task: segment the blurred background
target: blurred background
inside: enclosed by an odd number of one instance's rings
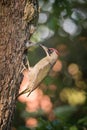
[[[32,92],[30,96],[28,97],[24,96],[18,98],[17,106],[13,125],[13,130],[31,130],[29,129],[36,130],[87,130],[87,0],[39,0],[39,5],[41,9],[40,8],[39,18],[38,22],[37,29],[31,38],[31,41],[37,43],[41,43],[46,46],[55,48],[59,51],[60,55],[56,63],[49,74],[39,86],[39,88]],[[41,59],[45,56],[45,54],[43,50],[39,47],[31,47],[29,50],[28,55],[29,61],[31,66],[33,66]]]

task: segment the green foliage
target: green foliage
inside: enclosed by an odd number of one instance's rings
[[[79,129],[75,126],[71,126],[69,130],[77,130]]]
[[[67,128],[65,127],[64,129],[64,124],[61,122],[57,120],[50,122],[51,121],[47,121],[40,119],[39,120],[39,126],[35,129],[38,130],[57,130],[57,129],[61,130],[65,130]]]
[[[69,123],[66,123],[60,120],[48,121],[41,119],[39,119],[39,123],[38,127],[35,128],[35,130],[83,130],[83,128],[87,128],[87,126],[86,126],[82,124],[82,126],[77,124],[78,123],[73,124],[73,125],[68,122]],[[87,123],[87,118],[86,121]]]
[[[21,126],[16,129],[18,130],[31,130],[29,128],[22,126]]]
[[[76,107],[68,106],[62,106],[60,107],[59,107],[55,109],[54,110],[55,113],[58,118],[66,122],[67,120],[68,122],[69,117],[78,109]]]

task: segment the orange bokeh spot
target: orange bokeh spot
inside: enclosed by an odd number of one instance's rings
[[[76,75],[78,73],[79,69],[78,65],[73,63],[71,64],[70,64],[68,68],[68,72],[72,75]]]
[[[28,102],[26,105],[26,111],[30,112],[34,112],[38,110],[39,108],[39,102],[38,101],[34,101],[32,102]]]
[[[29,112],[34,112],[38,110],[39,108],[39,101],[37,96],[33,96],[31,95],[29,99],[26,103],[26,110]],[[35,95],[35,92],[34,93]],[[34,98],[33,99],[33,97],[34,97]]]
[[[42,90],[38,89],[37,89],[33,91],[30,95],[26,103],[26,110],[29,112],[33,112],[37,111],[40,107],[40,100],[42,99],[43,95],[43,94]]]
[[[62,67],[62,62],[59,60],[57,60],[57,61],[53,67],[53,71],[57,72],[60,71],[61,71]]]
[[[50,100],[49,96],[46,95],[45,94],[40,102],[41,109],[45,112],[48,113],[51,111],[53,106]]]
[[[29,118],[27,119],[26,120],[26,127],[36,127],[38,123],[37,119],[35,118]]]

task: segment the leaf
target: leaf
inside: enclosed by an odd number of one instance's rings
[[[85,118],[82,118],[78,120],[78,124],[84,123],[83,124],[87,125],[87,117],[83,117]]]
[[[69,130],[77,130],[79,129],[75,126],[72,126],[72,128],[71,126]]]
[[[77,108],[75,107],[71,107],[73,106],[64,105],[66,106],[59,107],[54,110],[54,112],[56,115],[57,116],[59,117],[57,118],[63,119],[61,120],[66,121],[75,110],[76,112]]]

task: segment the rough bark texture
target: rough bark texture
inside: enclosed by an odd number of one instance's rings
[[[27,38],[29,31],[27,33],[26,30],[27,30],[25,25],[22,19],[24,14],[24,9],[26,4],[26,0],[0,0],[0,100],[1,98],[0,107],[0,122],[1,130],[10,130],[15,108],[16,101],[16,97],[18,93],[19,85],[22,79],[21,76],[20,72],[22,68],[22,61],[23,53],[25,49],[24,42]],[[36,1],[37,2],[36,0],[31,0],[32,3]],[[29,20],[28,22],[30,22]],[[30,26],[29,24],[28,26]],[[33,15],[32,16],[33,18]]]

